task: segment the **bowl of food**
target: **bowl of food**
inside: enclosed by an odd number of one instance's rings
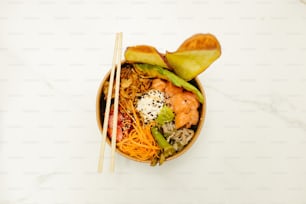
[[[213,40],[219,45],[212,48],[207,48],[207,43],[202,43],[213,35],[203,34],[198,34],[186,40],[176,52],[161,54],[153,47],[145,45],[129,47],[125,50],[125,58],[121,65],[118,116],[117,122],[116,151],[125,157],[132,160],[149,163],[153,166],[157,164],[162,164],[166,161],[179,157],[190,149],[199,136],[205,120],[206,104],[206,98],[204,89],[197,75],[203,71],[215,60],[220,56],[220,46],[218,42],[214,37]],[[96,104],[97,125],[102,133],[105,114],[106,101],[108,94],[110,72],[108,72],[100,84],[97,95]],[[109,122],[107,131],[108,135],[106,140],[110,145],[112,138],[112,118],[114,117],[113,104],[114,91],[113,91],[109,116]],[[205,58],[205,62],[198,66],[199,57]]]

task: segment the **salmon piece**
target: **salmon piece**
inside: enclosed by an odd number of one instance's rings
[[[167,84],[166,82],[162,80],[157,78],[158,79],[154,79],[152,82],[151,88],[152,87],[154,89],[164,92]]]
[[[181,112],[185,112],[184,113],[189,111],[190,110],[190,106],[189,108],[187,101],[186,102],[185,97],[183,91],[182,93],[177,94],[171,97],[170,98],[169,100],[173,110],[176,114]]]
[[[193,125],[197,125],[199,118],[198,108],[200,104],[195,94],[191,92],[187,91],[185,91],[181,88],[174,85],[170,82],[165,82],[164,80],[158,79],[154,79],[152,83],[152,88],[166,93],[169,97],[167,100],[168,100],[176,116],[175,117],[175,125],[177,129],[186,126],[184,127],[189,128]]]
[[[172,96],[169,101],[172,106],[173,111],[176,113],[183,112],[187,113],[194,109],[196,109],[199,107],[199,103],[195,95],[196,94],[194,94],[190,92],[182,92]]]
[[[165,88],[165,91],[168,96],[171,97],[175,95],[183,92],[183,89],[174,85],[170,82],[168,82]]]
[[[191,92],[184,92],[184,98],[186,101],[186,102],[191,109],[196,109],[198,108],[200,104],[195,94]]]
[[[175,125],[176,129],[178,129],[182,127],[188,123],[189,122],[189,118],[188,114],[184,113],[185,112],[181,112],[177,114],[176,113],[175,120]]]
[[[177,129],[181,128],[185,126],[186,128],[190,128],[192,125],[196,125],[198,123],[199,117],[198,111],[195,109],[187,113],[181,112],[177,114],[176,113],[175,121],[175,125],[176,129]]]
[[[199,120],[199,114],[197,109],[194,109],[190,112],[189,113],[190,118],[189,122],[186,127],[189,128],[192,126],[190,125],[197,125],[197,124]]]

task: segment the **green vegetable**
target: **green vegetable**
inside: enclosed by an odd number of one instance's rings
[[[156,65],[144,64],[134,64],[136,69],[137,69],[147,74],[152,77],[158,77],[166,80],[171,82],[172,83],[176,86],[181,87],[195,94],[196,94],[197,97],[200,103],[203,103],[204,101],[204,97],[200,91],[194,86],[178,76],[172,72],[168,70]]]
[[[170,122],[173,121],[173,120],[175,116],[172,110],[172,109],[167,106],[163,106],[163,108],[161,109],[159,114],[158,115],[156,120],[158,124],[162,125],[166,123],[166,122]]]
[[[191,80],[204,71],[220,56],[221,52],[220,50],[216,49],[210,49],[208,50],[195,50],[181,51],[177,51],[173,53],[167,53],[165,57],[166,57],[168,64],[172,67],[173,67],[175,73],[187,81]]]
[[[176,152],[172,145],[170,145],[164,137],[159,131],[157,127],[152,127],[151,130],[153,136],[156,141],[160,147],[161,148],[161,152],[159,160],[159,164],[161,165],[167,157],[168,157],[172,155]],[[153,160],[155,161],[152,161],[151,165],[155,165],[157,162],[157,160]]]

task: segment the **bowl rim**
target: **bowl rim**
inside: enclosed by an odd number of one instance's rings
[[[183,149],[172,156],[166,158],[166,161],[169,161],[179,157],[185,153],[191,148],[198,138],[204,125],[206,114],[207,103],[205,91],[203,86],[201,82],[197,76],[196,78],[192,79],[196,82],[197,87],[203,95],[204,99],[202,106],[201,113],[200,111],[198,126],[193,137],[192,138],[189,142]],[[102,137],[103,128],[103,124],[100,115],[101,110],[100,107],[100,103],[103,90],[103,86],[106,81],[109,78],[111,71],[110,69],[105,75],[102,80],[99,84],[99,87],[97,91],[96,100],[96,119],[100,134]],[[135,158],[128,155],[121,151],[116,147],[116,152],[128,159],[144,163],[149,163],[150,161],[151,160],[143,161]],[[107,135],[106,140],[106,141],[110,146],[111,142],[111,141],[109,137]],[[126,61],[122,61],[121,64],[127,63],[126,62]]]

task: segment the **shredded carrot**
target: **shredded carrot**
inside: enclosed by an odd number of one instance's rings
[[[125,153],[126,154],[136,159],[138,159],[142,161],[147,161],[152,159],[155,157],[157,157],[160,149],[158,145],[155,141],[154,138],[151,133],[151,127],[155,124],[151,123],[143,126],[137,114],[135,108],[131,102],[130,104],[126,104],[132,111],[132,115],[130,115],[134,121],[133,125],[133,129],[129,132],[127,136],[125,137],[119,142],[117,144],[118,149]]]

